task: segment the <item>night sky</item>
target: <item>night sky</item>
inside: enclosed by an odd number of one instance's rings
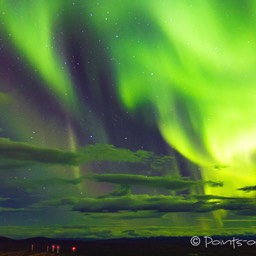
[[[0,235],[17,238],[40,236],[64,238],[94,238],[98,239],[164,236],[255,234],[256,190],[255,170],[256,158],[256,86],[256,2],[232,0],[194,1],[172,0],[76,0],[0,0]]]

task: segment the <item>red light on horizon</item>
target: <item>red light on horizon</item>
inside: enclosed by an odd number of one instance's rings
[[[76,251],[76,247],[74,245],[72,248],[73,253],[74,252]]]

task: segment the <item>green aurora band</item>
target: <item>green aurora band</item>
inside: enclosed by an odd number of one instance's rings
[[[55,15],[59,8],[61,3],[58,0],[50,3],[44,0],[34,1],[28,0],[30,1],[1,1],[0,6],[3,13],[3,22],[7,35],[9,35],[11,42],[24,54],[33,69],[37,70],[48,87],[50,94],[52,94],[66,107],[74,111],[77,100],[76,92],[73,88],[71,79],[67,69],[65,66],[65,56],[61,56],[60,45],[55,45],[55,40],[58,41],[57,34],[56,28],[58,23]]]
[[[99,8],[95,1],[78,1],[72,12],[76,14],[100,34],[109,48],[113,59],[112,66],[116,80],[117,92],[124,107],[136,112],[140,107],[148,120],[157,118],[158,127],[166,141],[186,157],[203,167],[202,175],[205,180],[220,179],[224,181],[225,188],[206,188],[204,192],[229,195],[242,195],[242,192],[237,190],[237,180],[240,187],[254,185],[255,144],[256,146],[255,125],[256,110],[253,106],[256,101],[255,89],[256,43],[255,27],[256,19],[252,14],[256,9],[256,1],[246,1],[241,9],[241,1],[206,1],[202,0],[190,1],[158,1],[154,0],[128,1],[102,1]],[[0,1],[1,10],[5,13],[3,26],[16,48],[24,54],[32,66],[38,70],[48,87],[49,92],[53,92],[62,104],[74,112],[78,111],[75,106],[79,100],[67,67],[63,68],[64,56],[56,49],[62,45],[54,46],[52,37],[58,24],[55,13],[71,1],[39,1],[32,1]],[[75,135],[70,127],[71,149],[76,150]],[[22,20],[19,15],[13,15],[16,4],[21,5],[16,10],[23,10]],[[212,166],[229,166],[220,172],[214,171]],[[30,21],[37,16],[36,23]],[[148,108],[153,110],[150,117]],[[63,19],[66,23],[69,19]]]
[[[106,1],[104,6],[95,15],[94,25],[104,34],[111,47],[112,54],[116,60],[115,70],[119,95],[125,107],[136,112],[141,107],[145,112],[145,116],[150,119],[147,107],[151,106],[156,113],[159,129],[168,143],[189,159],[205,168],[202,174],[205,179],[221,178],[227,186],[225,190],[205,189],[208,193],[241,194],[237,192],[230,192],[236,188],[237,180],[242,184],[255,184],[255,147],[256,143],[255,128],[256,109],[254,107],[256,100],[255,90],[256,78],[255,74],[256,54],[255,17],[251,14],[256,11],[255,1],[247,1],[242,9],[240,1],[153,1],[127,1]],[[102,22],[109,8],[116,13],[117,17],[108,22]],[[116,20],[126,23],[125,29],[113,31]],[[137,21],[129,19],[128,13],[138,12],[138,17],[141,21],[141,27]],[[219,172],[213,171],[213,165],[228,166],[228,170],[223,170]],[[113,33],[117,33],[115,39]]]

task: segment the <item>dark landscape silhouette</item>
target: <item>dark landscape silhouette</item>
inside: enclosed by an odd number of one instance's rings
[[[242,246],[234,249],[231,245],[219,246],[210,246],[208,249],[203,246],[193,247],[190,243],[190,237],[181,237],[165,238],[165,237],[141,239],[126,239],[100,240],[82,240],[50,239],[41,237],[19,240],[15,240],[3,237],[0,237],[0,256],[27,256],[31,255],[38,256],[48,256],[59,255],[66,256],[73,255],[81,256],[79,255],[90,256],[135,256],[139,255],[152,256],[169,256],[173,255],[177,256],[182,255],[193,256],[206,255],[210,256],[219,255],[255,255],[256,246]],[[232,239],[232,237],[225,237],[225,239]],[[255,239],[252,237],[246,239]],[[59,249],[57,252],[57,245]]]

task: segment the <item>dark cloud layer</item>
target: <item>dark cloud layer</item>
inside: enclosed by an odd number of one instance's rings
[[[83,212],[107,212],[130,211],[135,211],[148,210],[153,211],[151,210],[162,212],[186,212],[193,211],[195,208],[196,201],[183,200],[179,199],[175,199],[169,196],[160,196],[138,195],[131,195],[133,196],[115,197],[111,197],[102,199],[100,198],[86,198],[82,200],[78,203],[74,205],[73,210]]]
[[[80,157],[80,155],[76,153],[54,149],[44,148],[32,145],[28,143],[20,142],[15,142],[5,138],[0,138],[0,158],[1,162],[0,167],[5,168],[9,167],[12,168],[23,167],[27,165],[36,164],[52,164],[73,165],[78,165]]]
[[[76,152],[67,151],[56,149],[45,148],[22,142],[18,142],[5,138],[0,138],[0,169],[15,169],[37,164],[54,164],[75,166],[90,163],[108,162],[127,163],[138,163],[143,164],[147,167],[155,171],[164,170],[174,162],[173,158],[169,156],[155,156],[152,152],[143,150],[133,151],[121,148],[117,148],[112,145],[106,144],[99,144],[89,145],[83,148],[81,148]]]
[[[174,198],[170,196],[159,196],[137,195],[127,196],[116,198],[106,198],[102,199],[96,198],[86,198],[82,200],[78,203],[74,205],[73,210],[83,212],[107,212],[130,211],[136,211],[147,210],[161,212],[198,212],[198,213],[215,211],[220,209],[234,211],[243,214],[247,214],[252,213],[252,209],[256,209],[256,205],[253,199],[247,199],[243,198],[234,200],[234,199],[217,200],[213,202],[202,202],[190,199],[186,200],[181,198]]]
[[[175,212],[205,213],[220,210],[232,211],[235,215],[255,215],[256,204],[254,199],[246,198],[223,197],[211,195],[203,195],[199,198],[182,196],[166,196],[162,195],[152,196],[145,194],[139,195],[127,195],[115,197],[114,196],[93,198],[83,198],[83,199],[75,197],[66,198],[58,200],[50,200],[34,206],[37,207],[47,206],[70,205],[74,211],[86,213],[129,212],[141,212],[141,214],[148,212],[170,213]]]
[[[78,177],[78,178],[71,179],[57,178],[45,179],[35,180],[32,182],[29,180],[24,180],[12,181],[13,185],[17,185],[29,190],[32,189],[38,188],[47,184],[47,186],[58,186],[73,185],[77,185],[83,182],[83,178],[82,177]]]
[[[244,191],[247,192],[256,191],[256,186],[245,186],[247,187],[238,188],[238,190]]]
[[[94,180],[98,182],[107,182],[116,184],[127,185],[125,186],[139,185],[149,187],[159,188],[163,188],[171,190],[184,190],[192,187],[198,184],[198,181],[194,181],[187,179],[182,179],[181,177],[167,176],[148,176],[142,175],[122,174],[95,174],[97,175],[86,176],[90,179]]]

